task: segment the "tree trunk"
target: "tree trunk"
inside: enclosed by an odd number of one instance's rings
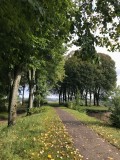
[[[39,97],[38,102],[38,107],[41,107],[41,102]],[[40,97],[40,92],[39,95]]]
[[[97,106],[99,106],[99,99],[97,94],[96,98]]]
[[[59,92],[59,106],[61,103],[61,94]]]
[[[92,96],[91,90],[89,93],[90,95],[90,101],[89,105],[91,106]]]
[[[29,86],[29,100],[28,105],[27,114],[28,116],[30,112],[29,111],[33,106],[33,100],[34,90],[35,76],[35,70],[31,69],[31,71],[30,69],[28,74]]]
[[[19,68],[16,67],[14,70],[14,77],[13,77],[10,79],[14,78],[13,79],[10,89],[9,101],[8,110],[8,126],[11,126],[15,124],[16,116],[17,112],[16,114],[17,110],[17,100],[19,85],[21,77],[21,70],[20,72]]]
[[[85,98],[85,106],[87,106],[87,95],[88,93],[86,91]]]
[[[64,102],[68,101],[67,100],[66,90],[66,86],[63,87],[65,87],[64,90]]]
[[[70,92],[68,90],[68,103],[70,100]]]
[[[71,102],[73,99],[73,91],[71,91],[70,100]]]
[[[96,93],[94,93],[94,106],[96,106]]]
[[[63,89],[63,104],[65,101],[65,93]]]
[[[33,108],[33,101],[34,89],[34,85],[30,84],[29,84],[29,109],[32,108]]]
[[[60,87],[59,94],[59,106],[62,102],[62,98],[61,97],[62,93],[62,89]]]
[[[99,106],[99,101],[100,93],[100,89],[99,87],[97,94],[96,93],[96,98],[97,106]]]
[[[22,88],[23,88],[22,101],[22,105],[24,105],[24,95],[25,89],[25,85],[23,85]]]

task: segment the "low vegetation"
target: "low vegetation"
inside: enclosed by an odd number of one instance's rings
[[[111,114],[112,112],[110,119],[113,126],[120,128],[120,86],[118,86],[115,91],[114,94],[113,99],[112,97],[113,108],[111,108]]]
[[[77,110],[81,112],[91,111],[96,112],[94,111],[98,112],[96,111],[100,112],[98,111],[103,112],[110,110],[109,109],[109,107],[101,106],[79,106],[81,105],[74,103],[76,102],[69,102],[68,104],[67,102],[67,107],[71,109]]]
[[[14,160],[12,159],[19,160],[39,160],[37,159],[43,160],[47,160],[49,159],[54,160],[58,160],[63,159],[67,160],[73,159],[78,160],[82,159],[82,158],[81,154],[80,156],[77,150],[73,148],[72,140],[70,136],[68,134],[65,128],[53,109],[49,107],[45,107],[46,109],[41,113],[32,115],[17,119],[17,124],[14,126],[10,127],[6,127],[6,124],[0,124],[0,159],[5,160]]]

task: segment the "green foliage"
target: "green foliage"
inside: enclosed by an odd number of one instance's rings
[[[107,93],[115,87],[116,81],[116,77],[115,64],[113,60],[107,55],[99,53],[98,55],[99,57],[99,63],[94,63],[85,59],[84,61],[80,55],[80,51],[76,51],[75,54],[70,57],[67,58],[65,64],[65,76],[63,80],[63,82],[59,82],[59,93],[64,93],[66,90],[66,95],[67,97],[69,93],[69,101],[71,97],[77,101],[81,101],[85,100],[85,105],[89,104],[88,103],[88,95],[94,96],[96,98],[94,98],[97,103],[93,105],[99,105],[99,101],[105,97]],[[89,98],[90,106],[92,103],[92,99],[91,97],[91,102]],[[81,102],[77,102],[79,103],[83,104]],[[80,93],[80,95],[77,94]]]
[[[71,109],[78,110],[78,109],[81,104],[80,101],[81,103],[80,99],[80,95],[78,90],[77,92],[76,97],[76,99],[67,103],[67,107]]]
[[[110,119],[112,123],[113,126],[120,128],[120,87],[118,86],[115,90],[115,92],[113,92],[112,99],[113,107],[111,107],[111,114]]]
[[[78,38],[75,43],[76,45],[80,46],[82,51],[83,51],[83,55],[84,59],[92,59],[95,55],[95,45],[104,46],[105,46],[110,50],[118,50],[120,49],[119,40],[119,36],[118,36],[120,32],[119,27],[120,5],[119,0],[116,0],[115,2],[111,0],[97,0],[95,1],[79,0],[74,1],[76,2],[75,18],[73,20],[73,27],[72,32],[74,32],[77,34]],[[113,42],[112,44],[110,38],[111,40],[112,38]],[[98,32],[98,33],[96,32],[97,30]]]
[[[30,109],[29,112],[31,114],[36,114],[41,113],[46,111],[46,108],[44,107],[34,107]]]
[[[69,109],[79,110],[77,111],[81,110],[81,109],[83,105],[83,101],[81,99],[80,101],[80,97],[78,102],[77,100],[71,101],[66,103],[66,107],[71,108]]]

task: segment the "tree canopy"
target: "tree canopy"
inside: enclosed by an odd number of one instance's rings
[[[91,102],[91,96],[94,97],[94,105],[99,105],[99,102],[101,98],[105,96],[108,92],[114,88],[116,84],[116,77],[115,64],[111,57],[105,54],[103,54],[99,53],[100,59],[100,63],[95,63],[97,64],[92,63],[89,61],[85,61],[75,55],[74,55],[66,60],[65,67],[65,73],[66,75],[63,81],[59,85],[58,91],[60,95],[59,95],[61,102],[66,102],[71,100],[76,99],[77,94],[78,90],[81,96],[81,99],[85,100],[85,105],[88,105],[87,100],[90,99],[90,104]]]

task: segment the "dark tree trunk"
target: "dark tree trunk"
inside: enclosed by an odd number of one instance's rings
[[[63,90],[63,104],[65,99],[65,94]]]
[[[96,99],[96,103],[98,107],[99,105],[99,98],[97,94]]]
[[[29,85],[29,108],[33,108],[33,101],[34,89],[34,85],[30,84]]]
[[[27,116],[29,113],[29,109],[33,108],[33,102],[34,90],[35,76],[35,70],[31,69],[31,71],[30,69],[28,74],[29,86],[29,98],[28,105]]]
[[[22,105],[24,105],[24,95],[25,89],[25,85],[23,85],[22,88],[23,88],[22,101]]]
[[[14,76],[12,76],[10,77],[12,84],[11,82],[10,91],[9,99],[8,112],[8,126],[11,126],[15,124],[17,109],[17,99],[19,86],[21,77],[21,71],[19,67],[17,65],[14,69]]]
[[[59,106],[61,103],[61,90],[60,88],[59,95]]]
[[[70,99],[70,94],[68,90],[68,103]]]
[[[96,93],[94,93],[94,106],[96,106]]]
[[[64,102],[68,101],[67,100],[66,90],[66,86],[64,86]]]
[[[38,96],[37,95],[40,97],[39,88],[37,84],[37,79],[36,81],[36,88],[34,94],[35,97],[34,102],[34,107],[40,107],[40,98],[35,98]]]
[[[89,105],[87,103],[87,96],[88,92],[86,92],[85,97],[85,106]]]
[[[73,92],[71,91],[70,98],[71,102],[73,99]]]
[[[99,99],[100,95],[100,87],[97,92],[96,97],[97,106],[99,106],[99,105],[100,97]]]
[[[90,94],[90,107],[91,105],[92,99],[92,95],[91,90],[89,94]]]
[[[59,92],[59,106],[61,103],[61,94]]]

